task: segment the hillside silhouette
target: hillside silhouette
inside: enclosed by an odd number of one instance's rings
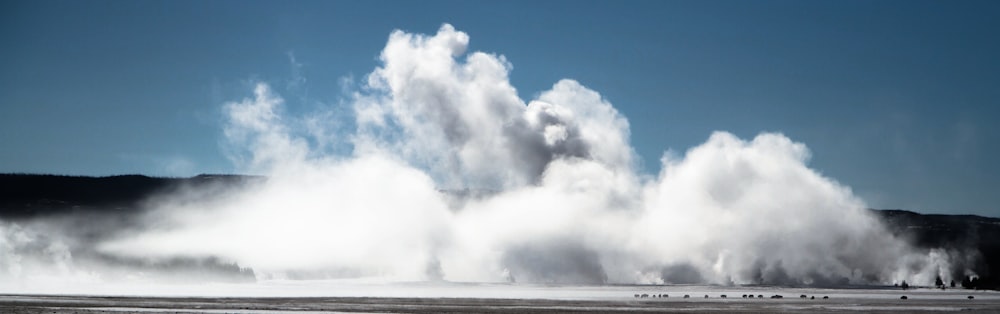
[[[962,278],[962,284],[969,288],[1000,289],[1000,228],[1000,219],[973,215],[922,214],[910,211],[894,209],[895,210],[872,210],[876,215],[891,232],[907,240],[912,244],[920,248],[939,248],[962,254],[949,254],[953,257],[962,256],[966,258],[951,261],[956,271],[965,268],[971,269],[979,276],[975,280],[962,273],[953,273],[951,278]]]
[[[197,188],[210,185],[235,186],[263,179],[261,177],[238,175],[214,175],[204,174],[188,178],[175,178],[151,177],[140,175],[121,175],[101,177],[27,174],[0,174],[0,219],[11,219],[16,220],[78,211],[97,212],[118,212],[129,214],[139,209],[144,201],[153,196],[167,194],[182,188]]]

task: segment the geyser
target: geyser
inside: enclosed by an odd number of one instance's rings
[[[712,133],[706,142],[680,154],[664,154],[661,172],[653,177],[637,172],[626,118],[598,93],[573,80],[561,80],[529,102],[521,99],[507,77],[513,66],[502,56],[480,52],[466,53],[470,37],[446,24],[434,36],[393,31],[380,57],[381,65],[368,75],[361,88],[347,96],[355,130],[336,133],[339,122],[289,117],[283,113],[284,100],[264,82],[256,84],[252,97],[224,105],[226,141],[234,148],[234,159],[245,171],[267,175],[265,181],[209,197],[191,197],[188,191],[151,201],[148,212],[137,222],[88,243],[74,242],[72,249],[104,257],[133,260],[210,259],[252,268],[257,279],[376,278],[389,281],[432,280],[491,282],[614,283],[808,284],[819,285],[890,283],[902,281],[930,284],[936,276],[950,274],[947,256],[917,251],[887,233],[849,188],[808,168],[809,149],[779,133],[763,133],[747,141],[725,132]],[[30,286],[31,267],[53,267],[97,281],[108,279],[104,269],[76,262],[63,243],[74,233],[40,224],[0,224],[0,275]],[[349,155],[330,155],[315,146],[346,145],[353,147]],[[25,235],[24,228],[39,228],[49,235],[43,242]]]

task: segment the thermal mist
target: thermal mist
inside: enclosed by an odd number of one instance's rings
[[[951,274],[946,253],[917,251],[887,233],[849,188],[808,168],[809,149],[778,133],[764,133],[747,140],[722,131],[707,135],[707,141],[682,153],[664,153],[661,172],[653,177],[636,170],[637,157],[629,143],[629,122],[608,100],[574,80],[561,80],[532,100],[522,100],[507,77],[513,66],[501,55],[466,51],[470,36],[444,24],[434,36],[393,31],[380,57],[380,64],[342,104],[353,109],[347,133],[335,111],[297,118],[284,114],[285,101],[267,83],[256,83],[252,97],[224,104],[226,145],[234,160],[245,172],[266,175],[265,181],[208,197],[188,191],[150,201],[150,210],[141,221],[91,243],[72,245],[93,247],[95,254],[130,260],[213,259],[250,268],[258,280],[283,279],[375,278],[388,281],[536,282],[549,283],[874,284],[907,281],[930,284],[936,276]],[[47,265],[97,281],[108,277],[102,267],[75,264],[64,243],[72,234],[41,225],[0,224],[0,276],[24,280],[37,273],[25,269]],[[326,146],[351,146],[348,154],[331,154]],[[32,229],[50,231],[43,240]],[[27,254],[24,246],[44,247]]]

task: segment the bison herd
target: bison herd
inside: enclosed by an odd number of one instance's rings
[[[648,294],[645,293],[641,294],[634,294],[634,298],[669,298],[669,294]],[[747,299],[751,299],[756,298],[763,299],[765,295],[759,295],[755,296],[752,294],[743,294],[741,298]],[[784,296],[775,294],[769,298],[776,299],[780,299]],[[727,294],[723,294],[718,297],[723,299],[727,298]],[[687,294],[683,295],[684,300],[692,297]],[[707,293],[704,297],[705,299],[712,298]],[[807,295],[801,295],[800,298],[807,298]],[[823,299],[829,299],[829,296],[823,296]],[[815,300],[815,295],[810,298]]]
[[[660,293],[662,294],[635,294],[634,297],[637,298],[669,298],[669,294]],[[748,299],[763,299],[764,295],[760,295],[755,296],[752,294],[743,294],[741,298]],[[817,298],[814,296],[808,296],[803,294],[798,297],[801,299],[808,299],[813,300]],[[772,299],[781,299],[784,297],[782,295],[776,294],[769,297]],[[691,298],[690,294],[686,294],[682,296],[685,300]],[[719,297],[724,299],[727,298],[727,294],[721,294]],[[900,297],[901,300],[906,300],[909,298],[905,295]],[[966,298],[972,301],[975,297],[971,295]],[[830,299],[829,296],[823,296],[822,299]],[[706,294],[703,297],[707,299],[711,297]]]

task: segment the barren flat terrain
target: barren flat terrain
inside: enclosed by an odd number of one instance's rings
[[[960,311],[964,313],[1000,313],[1000,292],[957,290],[942,291],[929,289],[902,291],[891,289],[855,289],[745,288],[692,286],[682,287],[619,286],[601,287],[513,287],[509,290],[472,285],[457,297],[454,290],[429,289],[428,295],[417,297],[395,297],[390,287],[385,297],[259,297],[191,297],[50,295],[0,295],[0,313],[323,313],[346,312],[439,313],[554,313],[577,312],[611,313],[618,312],[749,313],[781,312],[786,313],[868,313],[943,313]],[[656,295],[669,294],[669,297],[635,298],[633,293]],[[513,296],[537,292],[538,298]],[[758,294],[765,298],[743,298],[743,294]],[[478,292],[485,297],[468,297]],[[781,294],[783,298],[770,298]],[[506,294],[499,291],[512,291]]]

